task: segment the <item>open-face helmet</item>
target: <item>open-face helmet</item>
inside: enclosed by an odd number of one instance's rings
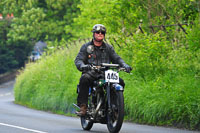
[[[104,25],[100,24],[96,24],[95,26],[94,24],[92,31],[93,33],[98,32],[100,32],[104,34],[106,33],[106,29]]]

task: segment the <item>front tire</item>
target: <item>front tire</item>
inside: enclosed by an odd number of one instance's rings
[[[115,91],[111,93],[111,111],[112,112],[108,113],[107,118],[107,127],[110,133],[118,133],[120,130],[123,122],[124,116],[124,99],[123,92],[121,91]]]

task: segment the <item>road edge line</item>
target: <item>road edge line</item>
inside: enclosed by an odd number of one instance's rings
[[[29,131],[37,133],[48,133],[46,132],[40,131],[38,130],[30,129],[18,126],[8,124],[4,123],[0,123],[0,125],[3,125],[4,126],[16,128]]]

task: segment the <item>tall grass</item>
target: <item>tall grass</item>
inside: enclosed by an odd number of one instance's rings
[[[161,34],[156,34],[158,35],[146,36],[134,35],[133,38],[132,45],[127,43],[124,49],[120,51],[122,55],[128,62],[132,62],[133,70],[133,75],[124,77],[127,85],[125,91],[125,102],[127,119],[135,121],[141,123],[145,123],[159,125],[170,125],[187,128],[200,130],[200,82],[199,71],[200,61],[199,50],[195,52],[191,50],[184,44],[182,44],[178,47],[172,48],[169,41],[165,40],[166,38],[157,37]],[[135,54],[129,54],[128,52],[131,52]],[[127,51],[131,49],[133,51]],[[130,55],[134,55],[130,58]]]
[[[120,48],[116,43],[114,46],[117,52],[127,63],[133,67],[132,75],[124,73],[120,73],[126,84],[124,93],[125,99],[125,111],[126,119],[132,121],[140,123],[145,123],[155,125],[165,125],[181,127],[200,130],[200,59],[200,50],[195,46],[195,53],[193,50],[194,46],[199,45],[200,44],[193,44],[199,41],[197,40],[192,43],[192,38],[195,38],[192,32],[188,36],[189,43],[185,44],[186,40],[180,41],[178,45],[176,42],[169,42],[166,37],[161,36],[164,33],[158,33],[154,35],[144,35],[136,34],[130,37],[126,37],[122,42],[126,42],[126,44],[122,44]],[[74,64],[74,59],[77,54],[81,44],[78,46],[70,46],[69,49],[59,50],[50,56],[44,56],[43,59],[35,63],[30,63],[26,68],[17,78],[15,86],[15,102],[26,105],[30,107],[57,112],[72,112],[71,107],[73,102],[76,102],[76,85],[78,84],[81,73],[77,70]]]
[[[76,98],[76,88],[75,84],[78,84],[80,73],[77,71],[73,62],[76,54],[77,54],[79,47],[75,46],[70,49],[74,52],[69,52],[69,49],[65,48],[64,50],[60,50],[54,53],[49,56],[44,56],[40,61],[33,63],[28,64],[25,69],[17,78],[15,86],[15,101],[22,104],[39,109],[46,110],[50,110],[54,112],[58,111],[65,112],[72,111],[72,105],[71,103],[75,102]]]

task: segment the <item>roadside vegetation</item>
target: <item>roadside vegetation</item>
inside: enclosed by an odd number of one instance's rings
[[[118,54],[133,68],[132,74],[120,73],[126,84],[124,93],[125,99],[125,114],[126,120],[139,123],[154,125],[163,125],[172,126],[196,130],[200,130],[200,47],[200,19],[199,15],[200,7],[199,2],[194,0],[176,1],[172,0],[164,1],[157,0],[152,2],[148,0],[143,2],[134,0],[130,1],[120,0],[98,0],[94,1],[84,0],[76,1],[66,9],[61,1],[53,1],[47,0],[46,2],[30,1],[22,6],[19,5],[24,1],[19,0],[15,10],[10,5],[9,11],[16,11],[18,18],[14,19],[9,34],[9,38],[6,42],[25,41],[29,42],[43,40],[50,46],[54,46],[54,49],[47,50],[46,54],[37,62],[27,64],[17,77],[14,90],[15,94],[15,102],[24,105],[34,108],[64,114],[72,115],[73,112],[72,103],[76,103],[76,88],[81,74],[76,68],[74,64],[74,59],[78,52],[80,47],[85,42],[81,39],[92,37],[91,28],[95,23],[103,23],[107,28],[106,40],[113,45]],[[149,26],[161,25],[161,27],[154,28],[154,33]],[[67,21],[71,14],[67,14],[68,10],[74,17]],[[165,25],[178,25],[176,26],[170,26],[162,27]],[[25,16],[30,16],[30,21]],[[186,24],[181,27],[179,24]],[[138,28],[139,24],[142,30]]]
[[[200,95],[200,76],[199,70],[200,62],[199,49],[194,52],[193,49],[194,42],[199,40],[193,40],[194,36],[193,32],[197,29],[195,28],[189,32],[186,43],[176,46],[170,42],[164,37],[161,37],[161,33],[150,35],[136,34],[126,39],[127,43],[123,48],[120,48],[116,45],[114,45],[117,51],[128,64],[130,64],[133,68],[132,74],[120,73],[126,84],[124,95],[125,95],[125,104],[126,120],[141,123],[155,125],[165,125],[191,129],[199,129],[200,125]],[[80,76],[80,72],[75,68],[74,59],[83,41],[79,45],[72,45],[62,50],[57,50],[50,55],[43,57],[39,62],[28,64],[25,70],[18,76],[15,87],[15,99],[16,103],[24,104],[31,107],[43,110],[56,112],[61,114],[68,113],[68,114],[73,113],[72,103],[76,103],[76,89]],[[198,30],[196,34],[200,34]],[[172,48],[172,44],[175,48]]]
[[[68,111],[72,111],[72,103],[74,103],[76,98],[76,86],[78,82],[80,77],[80,73],[78,73],[73,62],[75,56],[78,51],[78,46],[70,46],[70,50],[66,48],[63,50],[57,50],[52,53],[52,50],[50,55],[45,56],[40,60],[34,63],[27,64],[26,69],[22,70],[21,74],[17,77],[15,87],[15,102],[21,104],[42,110],[50,111],[60,113],[68,113]]]

